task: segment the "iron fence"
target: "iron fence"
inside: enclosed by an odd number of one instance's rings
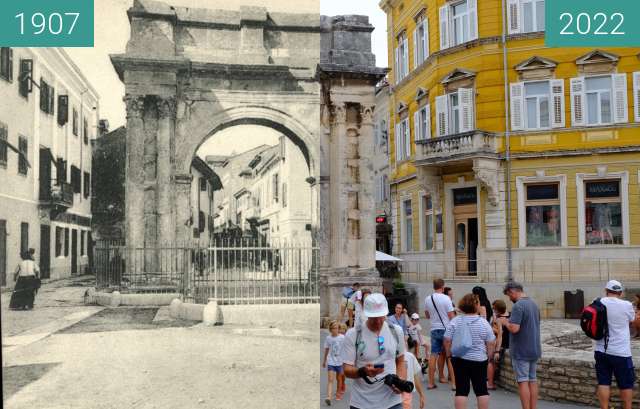
[[[582,282],[600,282],[612,279],[627,281],[640,281],[640,258],[528,258],[514,260],[512,266],[513,278],[518,281],[527,283]],[[506,259],[491,259],[487,260],[470,260],[477,270],[470,272],[459,272],[459,261],[453,260],[425,260],[403,261],[399,263],[402,279],[406,282],[428,282],[440,277],[447,280],[465,280],[483,282],[504,282],[508,274]]]
[[[190,245],[186,246],[170,246],[147,248],[129,248],[118,242],[99,242],[94,248],[94,267],[96,274],[96,288],[104,290],[116,290],[130,292],[178,292],[186,302],[207,303],[211,297],[224,304],[319,303],[318,287],[319,249],[310,242],[288,242],[272,243],[251,239],[221,239],[213,241],[207,246]]]

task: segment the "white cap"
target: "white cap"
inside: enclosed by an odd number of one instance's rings
[[[420,319],[420,318],[418,313],[414,313],[411,315],[411,319]]]
[[[608,290],[616,292],[621,292],[623,291],[623,287],[621,283],[619,281],[615,280],[611,280],[609,281],[608,281],[605,288]]]
[[[388,315],[388,304],[386,299],[384,295],[379,293],[373,293],[366,298],[364,302],[364,316],[368,318],[371,317],[383,317]]]

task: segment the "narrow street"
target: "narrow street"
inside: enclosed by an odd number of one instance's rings
[[[8,311],[9,292],[2,293],[3,373],[3,407],[7,409],[34,408],[156,408],[197,407],[217,409],[244,407],[285,408],[318,408],[319,371],[315,363],[315,345],[318,341],[317,328],[272,328],[206,327],[199,323],[170,319],[167,307],[144,307],[108,309],[101,307],[83,305],[84,292],[91,281],[76,279],[42,285],[33,311]]]

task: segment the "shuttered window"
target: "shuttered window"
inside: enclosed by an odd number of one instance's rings
[[[416,23],[416,28],[413,33],[414,49],[414,68],[417,68],[426,60],[429,55],[429,44],[428,25],[428,21],[425,13]]]
[[[396,148],[396,162],[400,162],[405,160],[409,158],[411,154],[410,128],[409,123],[409,119],[405,118],[396,124],[395,132]]]
[[[461,2],[453,2],[444,6],[439,9],[440,31],[440,49],[446,49],[478,38],[478,25],[477,0],[464,0]]]
[[[84,175],[83,188],[83,194],[85,198],[89,198],[89,197],[91,193],[91,188],[90,173],[86,172],[84,172],[83,177]]]
[[[573,126],[598,126],[628,122],[627,80],[625,73],[600,76],[571,78],[571,96],[572,122]]]
[[[418,141],[432,138],[431,137],[431,129],[430,110],[430,106],[431,105],[427,104],[414,113],[414,126],[415,140]]]
[[[0,122],[0,167],[7,167],[8,155],[8,128],[6,124]]]
[[[18,170],[18,174],[26,175],[28,171],[28,160],[27,162],[28,154],[28,142],[27,138],[23,136],[19,136],[19,143],[18,147],[19,151]]]
[[[60,126],[64,126],[68,121],[69,111],[69,107],[68,102],[69,100],[67,95],[58,95],[58,108],[57,121]]]
[[[74,193],[80,193],[82,192],[81,187],[81,173],[80,169],[75,166],[71,165],[71,183],[73,190]]]
[[[41,78],[40,83],[40,107],[41,111],[45,112],[45,113],[53,115],[54,113],[54,108],[55,92],[54,88]]]
[[[634,118],[635,122],[640,122],[640,72],[633,72],[633,87],[634,109]]]
[[[443,136],[469,132],[475,129],[474,90],[469,88],[459,88],[458,90],[446,95],[436,97],[436,124],[437,136]]]
[[[20,60],[19,90],[19,94],[24,97],[28,99],[28,95],[32,90],[33,61],[34,60],[28,59]]]
[[[13,49],[6,47],[2,47],[0,50],[0,77],[6,80],[11,82],[13,79]]]
[[[75,107],[74,109],[73,107],[72,129],[72,131],[75,136],[79,135],[78,134],[79,123],[78,112]]]
[[[509,34],[528,33],[530,32],[545,31],[545,0],[508,0],[508,28]]]
[[[395,50],[395,71],[396,83],[398,83],[404,79],[409,73],[409,55],[408,42],[406,32],[402,32],[397,38],[397,46]]]

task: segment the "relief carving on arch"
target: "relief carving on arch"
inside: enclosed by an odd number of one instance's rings
[[[489,203],[493,206],[498,206],[500,196],[498,172],[499,170],[499,162],[495,160],[491,160],[475,159],[473,169],[476,178],[486,190]]]
[[[174,119],[176,116],[176,100],[175,96],[171,96],[167,97],[158,97],[156,101],[156,105],[158,110],[158,114],[160,118],[167,118]]]
[[[374,121],[374,117],[375,105],[361,105],[361,114],[362,124],[371,125]]]
[[[123,99],[126,105],[126,115],[127,119],[132,118],[141,118],[143,114],[144,110],[145,96],[135,95],[126,95]]]
[[[431,198],[432,206],[434,210],[440,210],[441,208],[440,186],[442,182],[442,178],[439,174],[439,170],[436,168],[421,166],[417,167],[417,176],[419,184],[420,184]]]

